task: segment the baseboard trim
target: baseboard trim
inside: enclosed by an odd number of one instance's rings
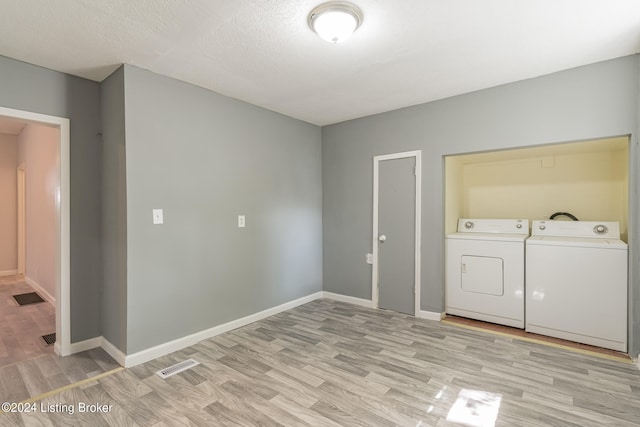
[[[90,339],[70,344],[70,353],[73,354],[85,351],[96,348],[101,347],[102,343],[102,337],[96,337]]]
[[[434,312],[427,311],[421,310],[418,317],[422,319],[438,321],[442,320],[444,317],[444,313]]]
[[[25,283],[31,286],[49,302],[55,305],[56,301],[55,297],[54,297],[46,290],[39,284],[34,280],[27,276],[25,276],[24,279]]]
[[[201,341],[229,331],[255,322],[279,313],[321,298],[323,294],[321,291],[316,293],[285,303],[239,319],[235,320],[171,341],[125,356],[123,362],[119,360],[105,348],[107,352],[126,368],[132,367],[193,345]]]
[[[0,271],[0,277],[5,276],[10,276],[19,274],[17,269],[15,270],[10,270]]]
[[[100,341],[100,346],[117,362],[122,366],[126,366],[126,360],[127,356],[125,354],[109,341],[103,337],[99,337]]]
[[[255,322],[321,298],[325,298],[369,308],[373,308],[373,301],[325,291],[321,291],[309,295],[220,325],[183,337],[128,355],[123,352],[102,336],[71,344],[71,353],[76,353],[94,348],[101,347],[122,366],[129,368],[185,348],[204,340]],[[442,319],[443,313],[425,311],[421,310],[419,314],[419,318],[438,321]]]
[[[70,354],[74,354],[100,347],[104,349],[108,354],[122,366],[125,364],[125,354],[109,341],[103,337],[99,336],[79,342],[71,343],[70,348]]]
[[[322,297],[333,300],[352,304],[369,308],[376,308],[371,300],[364,299],[340,294],[324,291],[322,292]],[[426,311],[420,310],[418,318],[430,320],[439,321],[444,317],[444,313]]]
[[[331,292],[323,291],[322,294],[322,298],[325,298],[333,300],[352,304],[369,308],[374,308],[373,301],[355,297],[339,294]]]

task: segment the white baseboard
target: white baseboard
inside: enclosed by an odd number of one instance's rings
[[[323,293],[323,298],[325,298],[347,303],[349,303],[369,308],[375,308],[372,301],[368,300],[325,291]],[[444,313],[432,312],[421,310],[419,313],[418,318],[430,320],[439,321],[444,317]]]
[[[5,276],[10,276],[19,274],[17,269],[15,270],[10,270],[0,271],[0,277]]]
[[[126,366],[126,360],[127,356],[125,354],[109,341],[103,337],[99,337],[101,343],[101,347],[117,362],[122,366]]]
[[[223,333],[252,323],[317,299],[322,298],[322,292],[315,293],[262,311],[248,316],[219,325],[203,331],[155,346],[126,356],[122,362],[105,347],[105,350],[122,365],[128,368],[182,349],[195,344],[201,341]]]
[[[94,348],[101,347],[122,366],[129,368],[185,348],[195,344],[201,341],[255,322],[282,312],[321,298],[325,298],[369,308],[373,308],[373,303],[369,300],[323,291],[315,293],[262,311],[242,318],[238,319],[174,340],[128,355],[124,353],[104,337],[98,337],[71,344],[71,353],[76,353]],[[442,317],[442,313],[420,311],[420,318],[439,321]]]
[[[74,354],[102,346],[102,337],[96,337],[90,339],[79,342],[73,343],[70,344],[70,354]]]
[[[25,276],[24,281],[25,279],[25,282],[36,290],[42,296],[50,303],[55,305],[56,301],[54,297],[46,290],[39,284],[34,280],[27,276]]]
[[[444,317],[444,313],[434,312],[427,311],[421,310],[418,317],[422,319],[424,319],[438,321],[442,320]]]
[[[325,298],[333,300],[352,304],[369,308],[373,308],[373,301],[364,299],[325,291],[322,291],[322,298]]]
[[[126,357],[127,356],[104,337],[100,336],[79,342],[71,343],[70,348],[70,354],[75,354],[95,348],[101,347],[115,360],[122,366],[124,366]]]

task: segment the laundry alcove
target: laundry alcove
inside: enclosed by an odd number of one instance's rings
[[[570,212],[585,221],[619,221],[622,238],[627,243],[629,209],[629,137],[618,137],[487,152],[445,156],[445,234],[455,232],[458,218],[503,218],[548,219],[551,214],[559,211]]]

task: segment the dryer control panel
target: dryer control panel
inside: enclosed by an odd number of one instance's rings
[[[458,222],[458,232],[483,233],[516,234],[529,234],[529,219],[476,219],[460,218]]]

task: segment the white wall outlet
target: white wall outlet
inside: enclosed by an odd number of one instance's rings
[[[238,215],[238,228],[244,228],[245,226],[245,216],[243,215]]]
[[[371,253],[367,253],[366,256],[366,263],[369,264],[373,264],[373,254]]]
[[[153,224],[155,225],[159,224],[163,224],[163,209],[154,209],[152,210],[153,220]]]

